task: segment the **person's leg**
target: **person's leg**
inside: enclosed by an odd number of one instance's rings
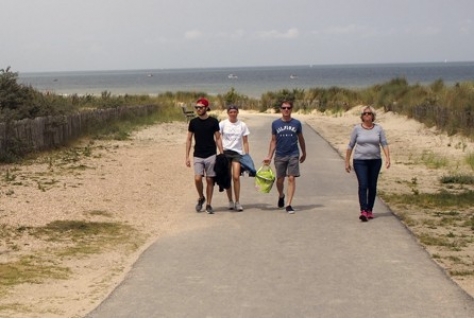
[[[205,199],[203,191],[204,186],[203,186],[204,164],[204,160],[200,158],[194,158],[193,162],[195,175],[194,176],[194,183],[199,197],[196,205],[195,208],[197,212],[200,212],[205,201]]]
[[[232,178],[233,182],[234,190],[235,201],[238,202],[240,201],[240,170],[241,166],[239,161],[234,161],[231,163],[232,169]]]
[[[279,198],[285,197],[284,196],[284,185],[285,177],[278,177],[276,180],[277,192],[278,190]]]
[[[200,175],[195,175],[195,180],[194,178],[195,184],[195,186],[199,196],[199,198],[203,198],[204,197],[203,188],[203,177]]]
[[[368,195],[367,210],[371,212],[372,212],[377,192],[377,184],[379,173],[382,165],[382,161],[381,159],[377,159],[375,160],[371,160],[367,161],[368,163]]]
[[[206,158],[204,162],[205,166],[206,182],[206,197],[207,195],[206,211],[207,213],[212,214],[214,213],[212,206],[213,193],[214,189],[214,181],[215,173],[214,168],[216,160],[216,155],[213,155],[212,157]]]
[[[226,188],[226,193],[228,198],[229,204],[229,209],[233,209],[233,204],[231,208],[230,203],[231,202],[233,202],[232,191],[232,183],[230,183],[230,186],[227,190]],[[232,163],[230,163],[229,168],[229,176],[232,176]]]
[[[289,160],[287,169],[288,181],[287,199],[286,208],[287,212],[291,213],[295,212],[294,211],[292,207],[292,202],[294,195],[296,191],[296,177],[300,176],[299,163],[299,158],[297,157],[291,157]]]
[[[234,207],[236,211],[243,211],[243,207],[240,203],[240,174],[241,166],[240,161],[236,160],[235,159],[232,163],[232,178],[234,186],[235,203],[235,207]]]
[[[296,180],[295,176],[288,176],[288,180],[287,195],[287,199],[286,206],[290,206],[292,205],[292,201],[295,193],[296,185]]]
[[[278,198],[278,207],[280,208],[284,207],[284,200],[285,196],[284,191],[284,184],[287,173],[288,160],[284,158],[279,158],[275,157],[274,163],[276,171],[276,185],[279,197]]]
[[[214,178],[212,177],[206,177],[206,189],[207,201],[207,205],[212,205],[213,192],[214,188]]]
[[[368,200],[367,193],[369,180],[368,182],[368,166],[366,160],[354,160],[353,163],[354,170],[356,174],[358,182],[358,194],[360,209],[362,211],[366,211],[368,208]]]

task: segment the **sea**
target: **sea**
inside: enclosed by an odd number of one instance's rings
[[[167,92],[204,92],[210,95],[224,94],[233,89],[238,93],[249,97],[258,98],[266,92],[283,90],[339,87],[353,89],[359,89],[385,83],[395,78],[405,78],[409,84],[428,85],[438,80],[442,80],[448,87],[461,82],[474,81],[474,61],[469,62],[410,63],[378,64],[326,65],[272,66],[167,69],[91,71],[19,73],[18,82],[31,86],[40,91],[64,95],[98,95],[105,91],[109,92],[113,95],[156,95]]]

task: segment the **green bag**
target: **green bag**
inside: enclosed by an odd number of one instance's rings
[[[262,193],[268,193],[270,192],[275,180],[275,176],[273,171],[270,166],[266,165],[263,165],[257,170],[255,178],[255,186],[258,191]]]

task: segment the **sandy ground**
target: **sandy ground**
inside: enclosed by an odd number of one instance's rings
[[[32,283],[19,284],[0,291],[0,317],[82,317],[97,306],[120,282],[143,250],[163,235],[186,231],[181,222],[189,211],[189,201],[182,198],[196,198],[192,182],[192,171],[184,166],[185,142],[187,127],[186,123],[167,123],[152,126],[139,131],[129,141],[95,141],[91,144],[84,140],[73,152],[62,150],[45,154],[27,164],[1,166],[0,210],[1,234],[8,233],[12,236],[2,236],[0,250],[0,263],[4,264],[28,255],[45,256],[54,251],[55,245],[30,236],[20,235],[14,231],[23,228],[39,227],[56,220],[73,220],[119,222],[130,226],[138,231],[131,238],[132,245],[116,246],[112,249],[105,248],[100,254],[90,254],[78,257],[68,256],[54,258],[54,264],[71,269],[68,279],[47,279]],[[410,193],[413,188],[413,178],[416,177],[416,187],[421,192],[434,192],[440,189],[439,176],[463,171],[472,174],[472,169],[463,164],[462,158],[474,149],[473,143],[464,138],[448,137],[411,120],[389,113],[378,112],[378,122],[385,128],[392,152],[392,168],[382,171],[379,189],[388,193]],[[359,122],[358,113],[359,107],[345,113],[329,114],[293,115],[312,126],[343,155],[353,125]],[[421,160],[424,152],[431,152],[449,160],[450,165],[441,169],[429,169]],[[474,282],[473,275],[455,279],[465,290],[474,296]],[[429,247],[430,253],[438,253],[442,248]],[[472,256],[473,248],[469,247],[463,252]],[[244,116],[260,116],[256,112]],[[455,266],[442,264],[447,268]]]

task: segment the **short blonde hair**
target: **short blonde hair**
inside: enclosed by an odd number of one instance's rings
[[[362,119],[364,111],[365,113],[369,109],[372,114],[372,121],[374,122],[376,118],[376,113],[375,109],[371,106],[363,106],[361,110],[360,115],[361,121]]]

